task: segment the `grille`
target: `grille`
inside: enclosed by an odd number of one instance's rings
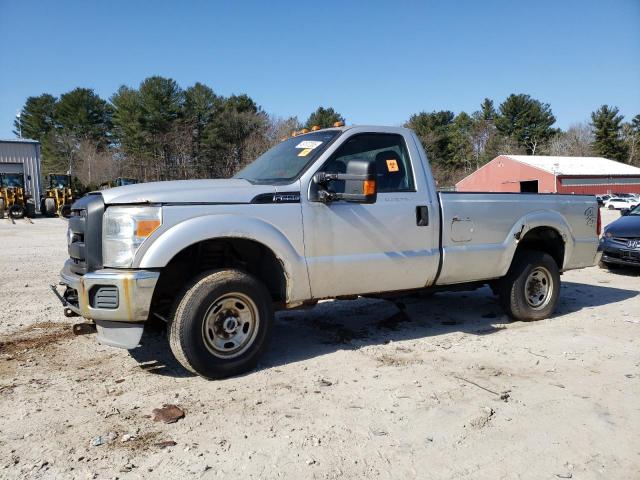
[[[622,246],[626,246],[630,240],[633,240],[640,241],[640,237],[612,237],[611,241]]]
[[[68,252],[72,261],[71,270],[75,273],[81,275],[102,268],[102,219],[104,211],[104,203],[101,194],[94,194],[85,196],[73,204],[69,224]]]

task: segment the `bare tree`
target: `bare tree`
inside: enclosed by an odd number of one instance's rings
[[[627,163],[634,165],[640,165],[640,131],[637,131],[633,124],[629,123],[624,123],[622,127],[622,136],[624,141],[627,146],[628,152],[628,158]]]
[[[592,147],[594,137],[592,128],[588,124],[582,123],[578,123],[569,127],[567,131],[559,134],[552,138],[548,147],[548,153],[552,155],[565,156],[593,156],[595,153]]]
[[[78,144],[78,148],[75,154],[75,169],[72,175],[77,176],[84,185],[94,187],[104,182],[110,181],[118,175],[118,166],[114,160],[113,152],[100,148],[91,140],[83,140]]]

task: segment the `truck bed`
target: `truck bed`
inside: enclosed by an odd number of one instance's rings
[[[519,241],[531,230],[544,226],[554,228],[564,240],[565,248],[562,270],[586,267],[594,264],[594,244],[597,240],[596,226],[598,209],[595,197],[588,195],[464,192],[439,192],[441,215],[441,266],[437,284],[442,285],[501,277],[506,274]]]

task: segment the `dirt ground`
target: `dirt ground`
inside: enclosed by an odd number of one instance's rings
[[[428,299],[405,297],[398,304],[374,300],[326,302],[312,310],[279,313],[270,350],[257,370],[241,377],[211,382],[190,375],[172,359],[162,331],[146,332],[141,347],[130,352],[98,345],[92,336],[73,337],[69,330],[75,319],[67,319],[50,289],[66,257],[64,219],[35,219],[33,224],[0,220],[0,478],[246,478],[597,479],[639,479],[640,471],[640,271],[606,271],[596,267],[564,274],[560,304],[553,319],[531,323],[508,322],[488,288],[470,292],[438,294]],[[153,409],[172,403],[183,409],[186,416],[171,425],[152,421]]]

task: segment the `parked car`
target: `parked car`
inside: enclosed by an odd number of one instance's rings
[[[611,210],[616,209],[631,209],[638,205],[639,201],[633,198],[613,197],[604,202],[604,207]]]
[[[634,200],[638,200],[640,199],[640,195],[635,193],[620,193],[618,194],[614,194],[613,196],[621,198],[626,198]]]
[[[69,257],[61,273],[66,312],[83,316],[96,323],[98,342],[127,349],[137,347],[149,317],[166,320],[171,351],[186,369],[212,379],[239,374],[255,366],[268,344],[275,310],[310,307],[322,299],[367,297],[392,298],[400,292],[427,292],[446,289],[472,289],[489,284],[499,296],[505,313],[517,320],[538,320],[552,316],[560,294],[560,272],[594,265],[599,259],[600,211],[593,195],[547,195],[511,193],[437,192],[426,154],[413,130],[396,127],[337,127],[296,134],[273,147],[230,179],[173,181],[131,185],[95,192],[74,204],[67,237]]]
[[[640,205],[630,210],[623,210],[623,216],[611,223],[605,228],[604,233],[600,241],[599,249],[602,253],[601,266],[611,267],[617,265],[627,265],[640,267]]]

